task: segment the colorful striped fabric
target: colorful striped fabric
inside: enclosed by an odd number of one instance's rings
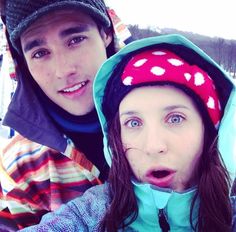
[[[48,212],[56,209],[62,204],[80,195],[90,187],[101,183],[98,178],[99,172],[95,166],[91,162],[87,160],[84,154],[75,149],[73,143],[69,140],[66,152],[62,154],[41,144],[35,143],[18,134],[3,151],[0,155],[0,231],[14,231],[31,225],[36,224],[40,221],[42,215]]]

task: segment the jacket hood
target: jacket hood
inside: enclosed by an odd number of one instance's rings
[[[95,104],[104,135],[104,152],[107,163],[111,166],[111,159],[107,142],[107,133],[106,120],[102,110],[102,105],[105,87],[108,81],[111,77],[113,71],[117,64],[121,61],[123,57],[130,53],[143,48],[155,45],[166,47],[171,47],[175,50],[179,56],[188,61],[192,59],[194,63],[200,66],[204,70],[208,72],[213,80],[217,89],[223,110],[223,116],[220,124],[218,134],[219,132],[218,146],[227,169],[229,171],[232,181],[235,177],[236,171],[236,118],[236,87],[231,78],[217,63],[198,47],[190,41],[181,35],[173,34],[147,38],[135,41],[129,44],[107,60],[102,66],[95,77],[94,86],[94,98]],[[198,63],[195,63],[197,59]]]
[[[27,70],[24,62],[19,62],[21,69],[17,74],[18,81],[16,90],[10,103],[6,114],[3,123],[17,131],[21,135],[31,140],[40,144],[48,146],[61,152],[65,152],[67,145],[67,140],[64,136],[58,129],[53,121],[49,116],[44,107],[36,92],[37,85]]]

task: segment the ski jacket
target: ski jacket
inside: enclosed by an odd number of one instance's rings
[[[16,130],[18,135],[14,137],[0,155],[0,231],[14,231],[34,224],[38,224],[43,214],[55,210],[62,204],[80,195],[90,187],[102,183],[98,178],[99,172],[97,168],[86,158],[86,154],[84,154],[75,147],[72,141],[61,132],[49,116],[35,93],[29,74],[21,70],[21,75],[18,73],[18,83],[17,88],[4,119],[4,124]],[[103,155],[101,150],[101,156]]]

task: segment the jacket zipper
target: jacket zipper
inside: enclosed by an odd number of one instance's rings
[[[166,215],[164,211],[164,209],[159,209],[158,216],[159,224],[162,230],[162,232],[166,232],[170,231],[170,227],[168,222],[167,219]]]

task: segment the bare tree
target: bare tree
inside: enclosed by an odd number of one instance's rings
[[[219,65],[223,65],[224,58],[224,54],[225,50],[224,52],[225,48],[224,50],[225,44],[225,40],[221,38],[219,38],[214,42],[213,43],[214,50],[216,55],[215,54],[216,61]]]

